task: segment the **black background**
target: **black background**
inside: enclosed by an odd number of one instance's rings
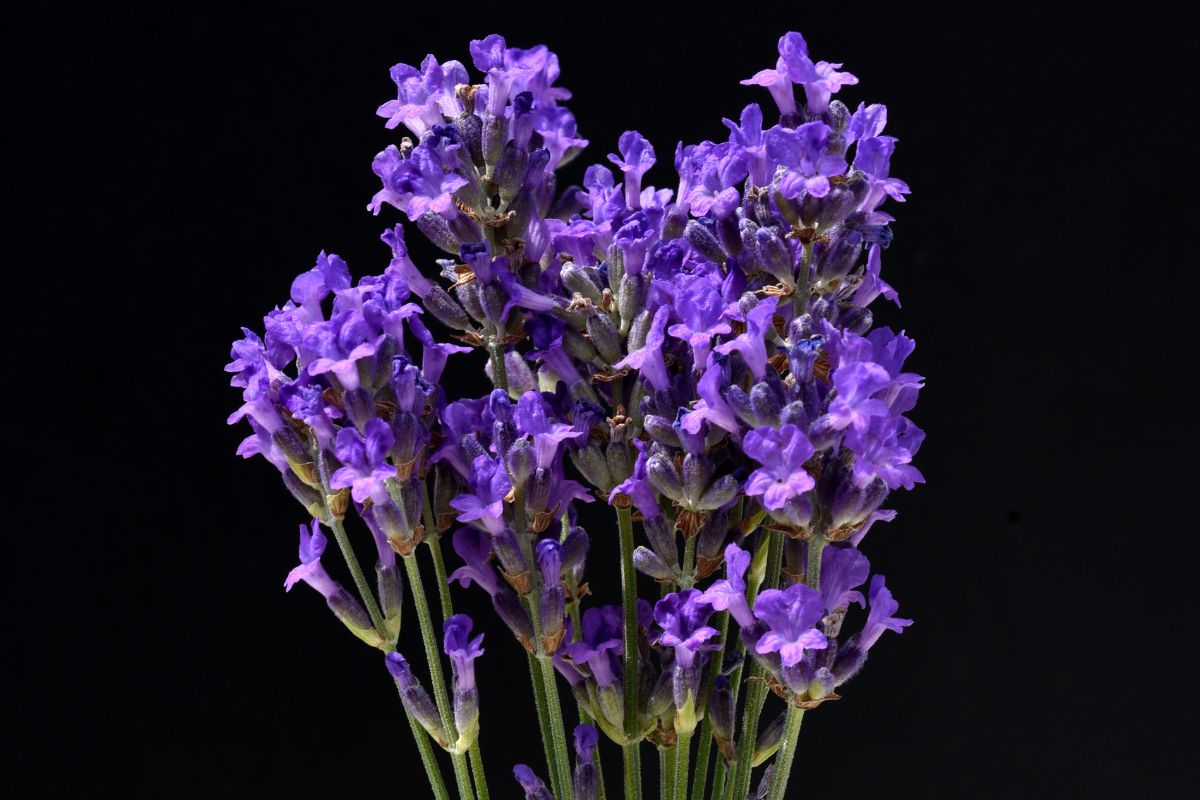
[[[914,187],[884,261],[905,307],[881,315],[919,340],[912,366],[928,378],[915,418],[929,433],[917,462],[929,483],[891,501],[900,518],[872,533],[866,549],[916,624],[881,645],[843,700],[807,717],[791,795],[866,797],[895,792],[954,797],[1133,796],[1183,783],[1197,742],[1194,708],[1194,450],[1187,377],[1196,359],[1187,342],[1196,288],[1193,222],[1186,219],[1195,146],[1184,111],[1195,95],[1179,81],[1196,52],[1194,29],[1177,20],[1097,7],[1051,20],[1042,9],[742,3],[705,11],[645,4],[536,11],[521,5],[389,4],[367,12],[277,4],[232,13],[209,8],[15,11],[4,35],[7,320],[3,454],[17,480],[7,482],[2,613],[6,776],[24,797],[112,787],[129,796],[420,796],[424,778],[381,659],[342,631],[312,591],[282,592],[302,517],[269,466],[233,455],[243,432],[223,425],[239,401],[221,369],[240,325],[255,326],[323,247],[346,257],[355,276],[381,271],[389,254],[377,237],[399,214],[371,217],[363,208],[378,185],[369,162],[394,136],[373,111],[394,94],[387,67],[428,53],[468,61],[467,41],[497,30],[518,47],[544,41],[559,53],[572,107],[592,147],[567,172],[575,180],[632,126],[657,145],[660,162],[647,179],[669,187],[674,142],[724,137],[720,119],[769,96],[737,81],[772,63],[779,34],[801,29],[815,57],[842,62],[862,80],[840,96],[886,103],[899,146],[892,170]],[[542,761],[519,650],[470,591],[455,596],[489,631],[481,669],[484,748],[495,798],[518,796],[507,772],[514,761]],[[590,513],[592,586],[611,598],[615,532],[604,513]],[[482,391],[481,354],[463,357],[446,379],[451,395]],[[411,605],[403,637],[418,654]]]

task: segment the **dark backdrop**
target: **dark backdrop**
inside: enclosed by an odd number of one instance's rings
[[[1184,346],[1196,286],[1191,227],[1171,217],[1193,190],[1185,172],[1195,143],[1181,128],[1190,92],[1172,83],[1195,54],[1194,34],[1180,22],[1095,9],[1056,21],[1029,10],[749,4],[716,9],[594,6],[536,12],[508,3],[478,12],[462,4],[388,4],[368,13],[278,4],[233,13],[211,9],[17,12],[4,35],[5,157],[11,159],[4,257],[10,308],[3,450],[17,480],[7,483],[3,632],[6,756],[47,795],[79,785],[137,796],[402,796],[425,780],[381,660],[343,632],[311,591],[282,592],[301,516],[269,466],[233,455],[242,432],[223,425],[239,398],[220,371],[240,325],[254,326],[323,247],[346,257],[356,276],[382,269],[388,254],[377,235],[398,213],[372,218],[363,208],[377,186],[369,160],[395,137],[373,113],[393,92],[387,67],[431,53],[468,61],[467,41],[496,30],[521,47],[544,41],[559,53],[572,107],[592,145],[569,174],[605,157],[625,128],[639,128],[659,149],[651,181],[668,186],[673,143],[725,135],[719,120],[768,95],[736,82],[773,62],[775,41],[785,29],[802,29],[816,57],[842,61],[863,81],[842,96],[888,103],[890,131],[902,140],[892,166],[914,189],[900,208],[886,267],[905,307],[883,315],[919,340],[912,366],[929,379],[915,418],[929,433],[918,460],[929,484],[893,500],[900,518],[872,534],[868,550],[916,624],[882,644],[841,701],[807,717],[793,794],[860,798],[894,792],[952,796],[1129,796],[1182,779],[1197,741],[1192,704],[1192,447],[1186,388],[1194,357]],[[496,797],[516,797],[508,766],[541,758],[517,647],[469,592],[457,597],[490,631],[482,664],[483,744]],[[604,516],[591,516],[593,587],[609,582],[615,536]],[[482,378],[451,371],[450,394],[481,391]],[[416,651],[411,607],[404,640]]]

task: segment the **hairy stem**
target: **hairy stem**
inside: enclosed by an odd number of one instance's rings
[[[627,741],[623,746],[624,751],[626,800],[641,800],[641,788],[639,742],[639,695],[637,595],[636,578],[633,563],[633,542],[632,513],[630,508],[617,508],[617,515],[620,540],[621,562],[620,572],[623,606],[623,730]]]
[[[785,720],[785,727],[779,750],[775,758],[775,764],[768,795],[769,800],[783,800],[795,754],[799,732],[804,714],[803,710],[789,703]]]

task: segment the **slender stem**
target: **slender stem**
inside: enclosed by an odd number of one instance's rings
[[[630,508],[617,508],[617,514],[620,540],[621,560],[620,575],[622,587],[623,609],[623,717],[623,729],[626,739],[624,746],[626,800],[641,800],[640,758],[638,750],[640,737],[639,724],[639,684],[637,598],[636,575],[633,565],[633,545],[632,513]]]
[[[710,797],[711,800],[723,800],[728,771],[728,764],[723,760],[718,760],[715,765],[714,774],[714,780]]]
[[[476,792],[479,800],[490,800],[490,795],[488,787],[478,739],[477,737],[469,750],[469,756],[471,771]]]
[[[794,300],[797,309],[795,316],[798,317],[807,312],[810,292],[810,275],[814,246],[814,241],[802,244],[802,255],[801,264],[797,272]]]
[[[386,642],[389,638],[382,613],[347,536],[342,519],[329,513],[329,524],[345,561],[352,574],[354,582],[369,615],[373,625],[382,639]]]
[[[694,535],[686,539],[685,547],[684,558],[680,583],[680,588],[683,589],[691,588],[694,582],[695,560],[699,535]]]
[[[440,540],[435,527],[435,522],[426,482],[422,480],[423,502],[423,519],[426,532],[426,541],[432,554],[443,622],[449,619],[454,613]],[[468,752],[475,791],[480,800],[489,800],[490,794],[487,784],[486,773],[483,766],[479,739],[477,735]]]
[[[542,656],[542,675],[545,685],[547,705],[547,715],[551,724],[552,744],[555,751],[555,758],[560,775],[561,792],[555,796],[561,800],[573,800],[573,783],[570,770],[565,731],[557,686],[557,673],[547,656]]]
[[[404,712],[418,749],[422,763],[436,800],[450,800],[449,794],[437,764],[432,745],[427,733],[416,721],[405,707]]]
[[[451,742],[456,742],[458,738],[441,662],[440,651],[437,646],[428,600],[418,564],[413,555],[403,558],[416,608],[431,679],[435,701],[444,727]],[[466,757],[463,753],[451,752],[451,757],[460,796],[464,800],[473,797]]]
[[[810,538],[807,544],[808,553],[806,567],[805,583],[812,588],[819,588],[822,554],[827,540],[822,534],[814,533]]]
[[[662,747],[658,749],[660,773],[660,800],[673,800],[675,783],[675,770],[676,764],[674,747]]]
[[[783,800],[795,754],[799,732],[804,714],[803,710],[789,703],[785,720],[785,728],[776,759],[768,796],[769,800]]]
[[[742,717],[741,734],[737,743],[737,766],[734,779],[734,796],[740,798],[745,797],[750,787],[753,755],[757,744],[759,722],[768,687],[764,679],[764,668],[755,660],[751,666],[746,701]],[[768,556],[764,584],[765,588],[776,588],[779,582],[783,551],[783,533],[778,531],[768,531]]]
[[[494,337],[488,340],[488,348],[489,356],[492,368],[492,380],[496,387],[507,393],[508,389],[506,366],[504,358],[503,346],[496,341]]]
[[[541,674],[542,668],[541,662],[532,654],[526,654],[534,693],[535,703],[542,740],[545,758],[551,782],[552,793],[557,797],[560,791],[560,774],[555,765],[555,756],[551,741],[552,736],[549,726],[545,685]]]
[[[710,655],[700,696],[701,701],[709,704],[707,711],[701,724],[700,735],[697,746],[697,757],[692,795],[692,800],[702,800],[703,796],[713,738],[711,722],[712,710],[710,701],[712,697],[716,678],[721,669],[725,647],[721,650]],[[719,613],[716,626],[720,640],[727,645],[729,619],[729,615],[727,611]]]
[[[689,783],[689,775],[688,771],[691,745],[694,731],[679,732],[675,749],[676,765],[674,771],[674,800],[687,800],[687,795]]]

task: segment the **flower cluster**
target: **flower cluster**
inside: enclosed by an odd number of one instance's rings
[[[287,587],[301,579],[317,589],[351,631],[382,649],[414,726],[456,755],[472,749],[480,717],[473,661],[483,651],[462,614],[444,620],[444,650],[454,671],[452,694],[432,668],[433,699],[396,648],[400,615],[399,555],[417,581],[416,553],[426,541],[442,576],[440,538],[447,533],[461,563],[446,580],[486,591],[499,617],[529,655],[539,701],[551,788],[523,764],[515,773],[528,798],[594,798],[597,729],[632,753],[643,740],[684,753],[699,726],[705,766],[711,734],[744,798],[752,765],[789,746],[786,726],[756,730],[763,699],[756,685],[738,698],[745,668],[797,709],[813,708],[858,671],[882,633],[910,624],[859,548],[872,524],[895,517],[883,505],[890,492],[923,482],[912,461],[924,434],[909,418],[923,380],[904,368],[914,340],[874,322],[871,306],[879,297],[899,305],[898,294],[880,275],[892,234],[885,201],[903,202],[909,187],[889,172],[896,139],[885,133],[886,107],[860,103],[854,111],[833,96],[858,80],[839,65],[811,59],[801,35],[781,37],[776,64],[742,83],[767,88],[779,114],[773,125],[758,102],[744,107],[725,140],[676,145],[669,189],[646,182],[659,153],[638,131],[624,132],[607,162],[586,167],[581,186],[559,187],[558,171],[586,147],[559,86],[559,59],[545,47],[513,48],[497,35],[470,43],[478,83],[458,60],[392,67],[398,93],[378,114],[411,134],[377,155],[372,168],[382,183],[368,207],[376,215],[393,206],[446,255],[432,276],[412,262],[399,224],[382,234],[392,258],[383,273],[353,282],[344,260],[325,253],[293,282],[289,301],[266,316],[263,337],[245,329],[228,368],[245,402],[229,421],[247,420],[253,432],[238,452],[267,458],[313,519]],[[579,523],[578,505],[598,501],[614,507],[622,549],[622,605],[588,606],[585,575],[589,535]],[[378,603],[353,563],[362,604],[320,568],[324,523],[342,540],[351,510],[376,542]],[[495,389],[481,398],[447,398],[440,383],[450,357],[479,350]],[[556,674],[564,678],[589,725],[576,729],[576,766],[572,777],[557,708]],[[636,570],[662,586],[651,599],[637,598]],[[841,635],[851,604],[867,611],[856,633]],[[753,728],[734,730],[740,701]]]

